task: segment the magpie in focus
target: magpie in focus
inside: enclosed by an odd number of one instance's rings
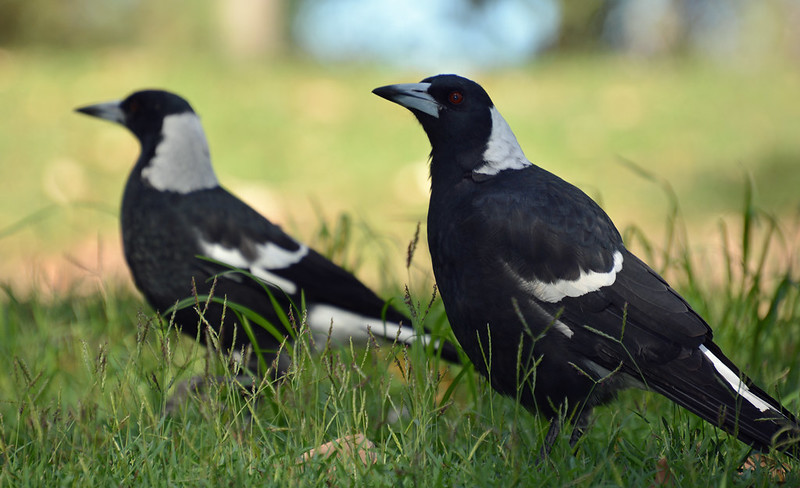
[[[580,189],[528,161],[511,130],[481,85],[456,75],[439,75],[414,83],[379,87],[373,93],[409,109],[421,124],[431,142],[431,192],[428,217],[428,240],[435,277],[453,332],[471,361],[489,380],[496,391],[517,398],[528,409],[537,410],[552,420],[542,452],[547,454],[560,429],[559,418],[571,418],[575,426],[570,440],[573,446],[587,424],[592,408],[612,400],[618,391],[632,386],[657,392],[763,452],[773,447],[797,455],[800,426],[793,414],[741,373],[712,340],[712,329],[662,277],[625,248],[619,232],[604,211]]]
[[[135,92],[125,99],[78,108],[78,112],[118,123],[129,129],[141,143],[141,153],[127,181],[122,202],[121,223],[124,254],[136,285],[154,309],[165,313],[180,300],[193,296],[193,286],[198,295],[213,295],[253,311],[281,330],[282,326],[276,308],[287,314],[293,306],[306,306],[308,323],[318,345],[324,344],[329,332],[333,341],[366,343],[370,336],[410,344],[418,337],[409,320],[382,300],[351,274],[291,237],[243,202],[220,186],[212,166],[206,138],[199,118],[187,101],[175,94],[158,90]],[[241,327],[235,327],[235,313],[212,301],[202,317],[219,335],[220,344],[225,350],[240,351],[251,342]],[[284,338],[253,323],[256,351],[261,350],[269,362],[279,358],[276,374],[283,374],[288,365],[283,357],[275,356]],[[175,321],[187,335],[198,336],[199,315],[191,306],[175,311]],[[444,360],[458,361],[457,351],[450,343],[436,342]],[[248,274],[230,272],[231,268],[244,269]],[[427,343],[433,340],[427,334],[421,339]],[[205,331],[201,326],[201,337],[207,342]]]

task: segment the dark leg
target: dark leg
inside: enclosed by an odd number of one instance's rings
[[[554,444],[560,433],[563,420],[561,416],[552,419],[539,455],[539,462],[543,461],[548,458]],[[584,409],[577,418],[571,434],[569,443],[573,450],[585,431],[589,424],[589,420],[591,415],[591,409]]]
[[[246,394],[240,388],[245,388],[252,387],[256,379],[252,376],[244,374],[234,376],[196,376],[180,383],[175,388],[175,392],[167,399],[166,406],[166,414],[173,414],[177,412],[187,404],[192,396],[198,396],[209,401],[208,392],[210,387],[224,385],[230,388],[236,388],[242,395]]]
[[[552,419],[539,455],[539,462],[546,460],[549,456],[551,450],[561,430],[561,420],[557,417]]]
[[[579,415],[576,421],[572,432],[570,438],[570,445],[573,450],[578,442],[585,432],[589,425],[592,410],[587,408],[582,411]]]

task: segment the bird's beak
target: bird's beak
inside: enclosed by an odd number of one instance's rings
[[[428,92],[431,83],[419,83],[397,84],[380,87],[373,90],[374,94],[414,111],[422,112],[436,118],[439,118],[439,110],[441,106]]]
[[[125,123],[125,115],[121,107],[121,101],[117,100],[115,101],[105,102],[74,109],[78,112],[124,125]]]

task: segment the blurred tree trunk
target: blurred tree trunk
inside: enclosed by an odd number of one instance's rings
[[[287,20],[285,0],[217,0],[222,41],[231,56],[241,59],[257,59],[280,54],[285,46],[285,33]]]

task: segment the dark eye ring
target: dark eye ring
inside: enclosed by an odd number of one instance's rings
[[[459,105],[460,104],[464,101],[464,97],[462,93],[459,91],[452,91],[448,96],[448,100],[451,104],[455,105]]]

